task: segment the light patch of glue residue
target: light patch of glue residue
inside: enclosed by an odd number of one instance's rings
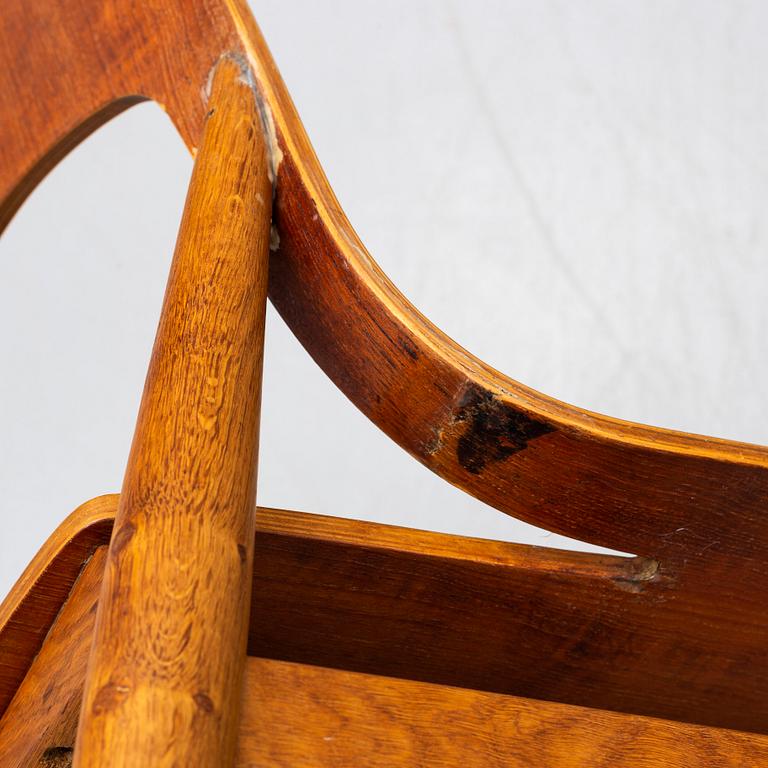
[[[259,68],[250,53],[247,57],[238,52],[228,52],[221,55],[209,72],[201,91],[201,96],[204,104],[208,103],[211,93],[213,79],[219,62],[223,59],[228,59],[236,63],[240,71],[239,81],[247,86],[253,92],[267,142],[269,164],[268,177],[274,187],[279,167],[283,159],[283,153],[279,146],[275,124],[270,107],[263,98],[254,74]]]

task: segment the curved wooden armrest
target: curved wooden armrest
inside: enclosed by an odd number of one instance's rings
[[[402,536],[380,535],[377,550],[367,529],[355,528],[352,542],[306,536],[273,558],[280,586],[318,549],[319,555],[296,591],[313,608],[316,632],[335,641],[325,660],[363,656],[398,676],[403,648],[424,654],[414,660],[442,679],[466,657],[486,653],[482,664],[468,664],[460,683],[469,688],[519,674],[528,693],[565,696],[592,691],[607,705],[765,730],[768,677],[765,649],[768,632],[768,449],[626,423],[560,403],[505,377],[452,342],[407,302],[369,256],[334,197],[256,24],[241,0],[5,0],[0,18],[0,230],[47,171],[88,132],[133,103],[152,98],[166,110],[192,154],[198,154],[160,325],[104,572],[78,729],[75,765],[159,764],[170,755],[181,764],[233,764],[246,644],[260,642],[249,622],[254,520],[263,319],[269,271],[269,296],[306,349],[351,401],[409,453],[448,481],[506,513],[554,531],[642,556],[631,560],[587,558],[592,574],[559,566],[546,573],[483,560],[468,566],[444,555],[449,543],[409,552]],[[11,597],[30,594],[17,614],[4,609],[3,640],[38,648],[61,597],[61,584],[40,571],[40,560]],[[389,595],[359,590],[361,552],[397,582]],[[68,557],[93,544],[93,531],[43,553],[68,579],[75,567]],[[0,674],[5,699],[28,666],[29,655],[10,654]],[[358,626],[340,643],[336,598],[362,595],[362,604],[346,606]],[[301,632],[283,631],[295,653],[303,652]],[[398,654],[386,653],[379,636],[399,638]],[[448,647],[439,670],[432,661],[440,642]],[[525,660],[546,660],[549,674],[538,681],[540,665]],[[28,627],[21,618],[31,609],[40,613]],[[399,542],[399,563],[390,556],[391,541]],[[262,615],[278,615],[276,607],[265,602]],[[290,605],[285,615],[306,617]],[[487,560],[495,547],[481,546]]]
[[[692,590],[733,589],[732,572],[747,563],[766,571],[768,546],[768,451],[763,448],[626,423],[560,403],[499,374],[451,341],[411,306],[375,264],[343,214],[325,178],[262,37],[242,0],[146,0],[142,2],[82,0],[5,0],[0,27],[0,201],[0,224],[7,222],[26,195],[57,160],[97,125],[139,99],[154,99],[164,107],[193,154],[199,144],[207,85],[213,65],[226,52],[247,62],[261,97],[270,134],[272,171],[276,178],[274,251],[271,258],[269,291],[272,301],[314,359],[364,413],[413,456],[447,480],[506,513],[568,536],[658,559],[660,577],[690,583]]]

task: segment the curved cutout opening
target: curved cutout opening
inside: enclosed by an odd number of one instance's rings
[[[330,376],[365,413],[403,447],[443,477],[503,511],[604,545],[639,548],[646,555],[667,548],[667,532],[674,521],[694,522],[708,529],[713,513],[728,498],[732,515],[742,508],[750,515],[755,511],[755,493],[748,497],[744,477],[757,489],[767,480],[768,452],[762,448],[644,427],[571,407],[502,376],[443,335],[409,304],[370,259],[340,210],[315,159],[257,29],[238,6],[217,32],[227,35],[234,31],[254,64],[261,93],[273,113],[277,136],[285,161],[278,179],[277,210],[288,230],[280,228],[281,244],[273,265],[277,278],[272,294],[295,332]],[[186,77],[185,100],[173,103],[174,118],[189,146],[193,148],[195,116],[199,107],[199,84]],[[464,442],[487,440],[492,462],[462,461]],[[696,494],[676,493],[681,478],[694,478]],[[179,72],[171,72],[157,86],[163,93]],[[484,432],[482,422],[489,408],[494,427]],[[528,427],[534,427],[536,447],[531,448],[526,437]],[[467,394],[478,393],[477,407],[466,401]],[[341,322],[346,329],[342,340],[335,331]],[[398,411],[398,393],[405,407]],[[396,378],[387,378],[386,365]],[[425,399],[423,387],[431,388]]]
[[[262,404],[258,499],[261,506],[291,509],[439,532],[560,549],[619,555],[626,554],[553,533],[502,513],[450,484],[414,460],[356,408],[313,361],[271,305],[268,309]]]
[[[762,258],[763,200],[767,191],[761,163],[765,120],[753,107],[763,91],[754,58],[760,38],[747,32],[762,27],[747,14],[725,26],[717,8],[656,15],[637,9],[629,23],[607,9],[507,8],[489,14],[450,2],[403,23],[398,8],[348,7],[347,14],[359,33],[353,39],[309,3],[302,11],[303,25],[290,24],[279,4],[258,7],[258,19],[334,189],[360,237],[394,284],[435,324],[483,360],[529,386],[565,402],[627,420],[747,442],[768,444],[768,407],[757,384],[765,375],[763,332],[768,324],[761,288],[768,278],[768,263]],[[386,40],[387,67],[371,48],[371,39]],[[746,49],[736,57],[729,41],[731,32],[745,39]],[[727,79],[749,85],[737,92],[720,87]],[[589,46],[597,30],[605,31],[606,46]],[[713,88],[701,69],[720,71]],[[319,56],[330,41],[339,56]],[[685,33],[686,23],[701,31],[699,36]]]
[[[460,473],[448,451],[434,470],[510,512],[551,523],[561,530],[579,530],[599,541],[637,542],[643,551],[677,557],[677,565],[688,570],[674,601],[655,603],[656,614],[678,623],[681,616],[691,619],[680,639],[689,641],[680,670],[705,698],[694,703],[698,713],[711,692],[713,682],[731,693],[728,700],[718,696],[715,705],[730,712],[749,712],[766,698],[755,687],[751,668],[730,666],[734,625],[744,629],[742,647],[758,659],[765,628],[755,608],[765,601],[753,576],[764,563],[765,546],[764,503],[768,479],[768,451],[649,429],[571,409],[506,380],[461,351],[419,317],[377,271],[347,228],[325,239],[324,267],[339,274],[346,267],[357,290],[367,278],[385,323],[398,320],[416,325],[411,338],[392,336],[388,341],[415,364],[419,353],[408,342],[415,338],[425,359],[431,355],[433,376],[426,383],[441,384],[440,375],[453,366],[453,384],[464,384],[459,377],[481,382],[498,394],[494,406],[506,398],[505,408],[543,414],[558,426],[557,434],[544,437],[536,448],[508,461],[480,479]],[[324,216],[333,205],[333,192],[324,188],[322,174],[310,159],[287,196],[310,202],[321,197],[318,208]],[[374,411],[368,413],[414,454],[434,443],[425,441],[415,448],[407,443],[413,422],[387,422]],[[300,126],[283,124],[280,130],[290,134],[285,145],[293,159],[301,164],[305,155],[295,150],[303,138]],[[648,648],[660,650],[660,660],[669,661],[654,620]],[[431,399],[436,409],[444,408],[458,387],[447,387]],[[712,663],[700,654],[700,637],[707,638],[706,648],[720,648]],[[306,247],[294,249],[292,267],[314,255]],[[386,390],[351,386],[351,397],[367,392],[387,394]],[[652,686],[672,680],[667,673],[644,681]],[[408,407],[418,406],[418,387],[410,388]],[[187,77],[188,93],[199,94],[200,82]],[[673,680],[674,690],[661,691],[662,698],[680,691],[679,680]],[[539,469],[532,482],[518,469]],[[339,369],[347,374],[351,367],[341,354]],[[392,365],[402,377],[415,369]],[[511,498],[521,485],[528,498]],[[690,707],[692,689],[686,684],[683,691]],[[343,215],[325,220],[337,227]],[[441,422],[425,419],[427,431]],[[301,280],[286,284],[300,292]],[[712,670],[727,670],[714,680]],[[355,346],[352,355],[362,354],[362,346]],[[302,217],[298,225],[308,224],[310,217]],[[551,476],[557,479],[541,492]],[[711,621],[727,614],[729,621]],[[744,598],[734,604],[734,593]],[[347,236],[347,249],[339,242]],[[169,73],[169,83],[179,71]]]
[[[1,556],[0,592],[4,593],[62,518],[85,498],[119,489],[191,167],[187,153],[166,116],[150,101],[112,120],[60,162],[28,198],[0,239],[0,325],[7,369],[19,372],[0,383],[4,437],[0,451],[0,492],[6,512]],[[357,411],[315,365],[274,311],[270,308],[262,433],[260,500],[262,504],[546,547],[607,553],[615,552],[550,533],[505,515],[452,487],[410,458]],[[296,466],[303,467],[302,484],[295,481]]]
[[[147,100],[140,96],[128,96],[113,101],[97,111],[68,134],[58,143],[51,147],[27,175],[22,178],[0,206],[0,234],[4,231],[20,207],[28,198],[39,184],[69,153],[97,129],[128,108]]]
[[[4,594],[62,519],[87,498],[120,489],[191,168],[190,158],[167,117],[154,103],[143,103],[112,119],[62,160],[35,189],[0,237],[0,340],[5,375],[0,378],[0,467],[0,490],[3,530],[0,540],[0,593]]]

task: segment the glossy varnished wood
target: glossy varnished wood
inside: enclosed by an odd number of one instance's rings
[[[762,691],[766,652],[764,614],[743,595],[733,594],[725,605],[713,600],[703,591],[681,597],[678,584],[657,569],[655,561],[580,554],[436,534],[339,519],[259,510],[250,644],[250,654],[687,721],[764,732],[768,731],[768,705]]]
[[[254,658],[248,658],[238,764],[244,768],[329,768],[411,768],[418,765],[433,768],[528,768],[535,765],[550,768],[640,768],[682,766],[689,768],[739,768],[768,764],[768,737],[760,736],[501,695]]]
[[[108,547],[101,545],[86,563],[68,598],[10,704],[0,720],[0,765],[16,768],[37,768],[46,752],[52,760],[58,750],[66,754],[74,743],[86,668],[91,641],[98,598]]]
[[[723,701],[719,710],[754,728],[768,728],[768,591],[762,586],[768,575],[768,456],[764,449],[622,423],[558,403],[496,373],[451,342],[413,309],[378,269],[345,218],[328,185],[268,51],[252,19],[240,1],[145,0],[141,3],[43,0],[32,5],[8,0],[0,28],[6,52],[16,51],[14,40],[25,39],[23,59],[6,60],[0,98],[4,142],[0,140],[0,197],[5,218],[46,168],[89,129],[138,98],[151,98],[163,105],[193,152],[199,143],[209,71],[223,50],[237,51],[251,63],[270,127],[272,164],[276,177],[274,252],[270,264],[270,297],[313,357],[356,405],[410,453],[448,480],[501,510],[551,530],[653,559],[658,563],[658,581],[639,620],[601,612],[596,628],[586,618],[572,652],[566,655],[566,670],[581,656],[583,669],[569,685],[580,691],[600,667],[590,686],[598,691],[607,674],[632,692],[648,690],[653,678],[669,708],[706,713],[710,702]],[[595,609],[582,593],[562,602],[578,615],[591,616]],[[638,665],[598,667],[608,645],[617,661],[630,654]],[[654,671],[667,667],[697,681],[691,688],[676,684],[676,675]],[[550,621],[570,630],[572,622],[550,615]]]
[[[98,613],[75,754],[75,766],[230,765],[233,758],[247,632],[254,532],[257,450],[272,189],[262,122],[246,64],[225,56],[213,74],[203,142],[196,159],[117,513]]]

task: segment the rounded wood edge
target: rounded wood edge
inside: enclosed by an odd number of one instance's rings
[[[372,551],[386,551],[411,555],[421,558],[465,563],[499,569],[514,569],[534,573],[566,574],[579,577],[612,580],[617,582],[642,583],[654,579],[659,565],[653,559],[623,555],[611,555],[567,550],[489,539],[436,532],[393,525],[318,514],[257,507],[256,534],[271,534],[283,537],[355,547]]]
[[[32,560],[0,606],[0,716],[4,712],[22,681],[55,620],[65,603],[78,576],[97,548],[108,544],[118,499],[117,495],[103,495],[84,503],[68,516],[47,540]]]
[[[105,104],[138,93],[162,105],[194,155],[199,142],[208,73],[224,51],[247,57],[262,99],[276,180],[274,252],[270,264],[270,298],[311,356],[358,408],[407,452],[447,481],[505,513],[568,536],[659,560],[668,571],[705,567],[722,554],[733,560],[764,559],[768,538],[763,512],[768,494],[768,448],[629,423],[558,402],[498,373],[445,336],[409,303],[375,264],[345,217],[327,181],[258,28],[243,0],[148,0],[124,10],[134,27],[152,39],[152,49],[134,59],[125,27],[97,16],[98,30],[89,29],[91,0],[78,0],[69,34],[83,37],[83,60],[64,61],[70,81],[84,83],[78,94],[60,88],[61,105],[48,113],[42,134],[27,135],[25,160],[6,169],[4,182],[40,163],[50,145],[65,146],[64,138],[96,113],[106,120]],[[45,16],[45,29],[52,29],[60,7],[54,0],[42,0],[35,13]],[[122,54],[127,66],[119,72],[105,68],[101,55]],[[11,0],[7,18],[32,13],[20,0]],[[88,53],[95,36],[101,49]]]
[[[119,498],[119,494],[105,494],[93,498],[83,503],[70,513],[48,538],[11,589],[0,605],[0,643],[5,628],[35,585],[68,547],[98,526],[108,525],[110,529],[116,511]],[[108,543],[110,530],[105,528],[105,535],[99,537],[104,544]]]
[[[139,96],[124,96],[109,101],[101,108],[96,110],[81,123],[55,143],[43,155],[27,174],[23,176],[4,199],[0,199],[0,236],[13,218],[18,209],[50,171],[79,144],[100,127],[129,108],[146,100],[146,98]]]
[[[602,439],[637,445],[655,450],[704,456],[720,460],[768,467],[768,447],[641,424],[590,411],[556,399],[518,382],[483,362],[444,333],[413,306],[379,267],[346,217],[329,183],[266,43],[252,16],[240,0],[225,0],[234,20],[265,101],[270,110],[279,149],[277,167],[286,156],[294,161],[307,195],[316,206],[319,220],[347,266],[356,276],[358,281],[374,293],[385,313],[393,316],[449,367],[459,369],[467,379],[512,405],[556,423],[560,426]]]
[[[73,760],[74,767],[153,765],[159,757],[178,765],[231,765],[234,760],[251,594],[260,404],[273,186],[257,93],[240,56],[222,55],[210,77],[202,141],[194,164],[124,480],[99,601]]]
[[[488,366],[447,337],[410,304],[375,263],[347,219],[329,185],[262,36],[242,0],[226,0],[274,125],[277,173],[275,226],[280,244],[270,263],[270,297],[285,321],[321,368],[364,414],[411,455],[447,481],[493,507],[535,525],[585,541],[658,560],[668,575],[689,571],[714,573],[727,558],[740,573],[744,561],[764,559],[768,538],[763,512],[768,496],[768,448],[623,421],[568,405],[524,386]]]
[[[417,342],[452,370],[460,371],[462,377],[517,408],[571,430],[596,439],[741,464],[768,467],[768,447],[637,423],[586,410],[530,388],[488,365],[447,336],[414,307],[381,270],[345,216],[316,155],[266,43],[244,0],[212,0],[203,5],[224,7],[229,17],[216,14],[217,27],[207,31],[209,51],[203,57],[212,65],[228,50],[242,49],[255,75],[255,84],[262,95],[271,144],[272,164],[278,174],[278,188],[282,182],[278,173],[284,159],[294,162],[301,184],[301,191],[317,208],[317,220],[307,224],[322,229],[354,279],[377,299],[380,310],[410,330]],[[134,80],[111,82],[112,96],[90,109],[85,98],[79,121],[51,147],[45,147],[36,162],[0,202],[0,232],[23,201],[50,170],[94,130],[129,107],[146,100],[154,100],[166,112],[194,156],[199,142],[198,114],[189,109],[188,101],[174,102],[169,96],[170,89],[199,93],[207,86],[190,75],[187,83],[164,83],[165,90],[149,77],[141,90],[137,72]],[[169,4],[184,9],[185,0],[176,0]],[[82,2],[86,8],[93,0]],[[202,110],[203,98],[197,106]]]

